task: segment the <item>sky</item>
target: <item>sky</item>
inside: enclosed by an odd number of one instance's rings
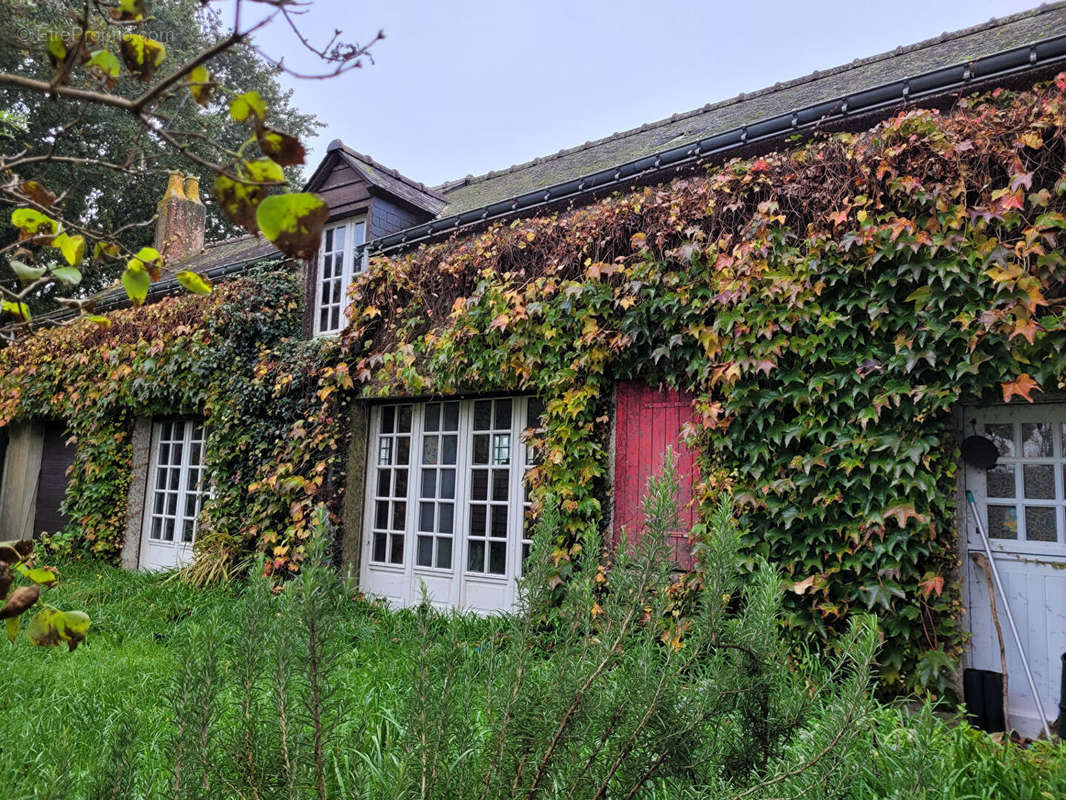
[[[658,0],[541,0],[521,2],[478,0],[313,0],[300,21],[302,31],[321,45],[339,27],[345,39],[366,42],[381,28],[387,37],[372,48],[374,63],[328,80],[283,79],[299,109],[315,114],[326,125],[309,147],[307,175],[324,155],[328,142],[339,137],[350,147],[427,185],[502,168],[746,92],[1030,8],[1033,0],[907,0],[903,2],[750,0],[746,2]],[[315,69],[284,22],[275,21],[257,34],[256,43],[273,56],[285,55],[290,67]]]

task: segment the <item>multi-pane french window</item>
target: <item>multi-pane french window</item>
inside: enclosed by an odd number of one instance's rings
[[[513,580],[520,574],[522,561],[528,553],[531,535],[526,520],[530,502],[524,480],[533,463],[532,449],[523,442],[522,431],[538,425],[541,406],[535,398],[508,397],[392,404],[375,407],[372,411],[367,503],[365,588],[368,592],[384,594],[401,602],[417,602],[418,580],[430,581],[434,590],[461,599],[470,580],[482,587]]]
[[[356,273],[365,269],[365,260],[360,252],[358,256],[355,251],[365,244],[366,227],[365,220],[359,218],[325,228],[318,256],[318,269],[315,311],[315,334],[328,334],[340,331],[345,325],[344,312],[348,305],[347,288]]]

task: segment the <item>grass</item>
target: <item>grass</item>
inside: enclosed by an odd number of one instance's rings
[[[133,781],[125,797],[169,797],[174,737],[169,694],[180,659],[199,626],[238,629],[247,622],[240,617],[235,588],[196,589],[162,576],[128,572],[104,565],[83,562],[59,565],[63,581],[49,593],[49,601],[63,608],[87,610],[94,622],[87,641],[73,654],[62,648],[34,648],[22,637],[5,652],[0,689],[0,798],[14,800],[106,797],[98,782],[106,767],[126,761]],[[821,796],[848,799],[965,800],[1003,798],[1037,800],[1066,797],[1066,761],[1060,744],[1040,743],[1025,751],[961,725],[947,725],[926,706],[917,713],[887,706],[880,709],[839,772],[839,780]],[[339,798],[392,797],[401,771],[409,768],[401,710],[418,644],[418,628],[411,612],[389,612],[352,598],[344,609],[340,669],[345,714],[329,756]],[[454,615],[444,622],[472,656],[494,630],[492,622]],[[705,797],[691,787],[672,785],[648,791],[651,797]]]

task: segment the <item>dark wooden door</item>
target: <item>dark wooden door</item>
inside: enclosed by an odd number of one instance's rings
[[[642,504],[649,478],[661,475],[668,447],[674,452],[679,489],[680,512],[677,529],[668,535],[671,551],[679,566],[686,570],[692,567],[689,533],[695,520],[695,509],[692,501],[693,487],[697,472],[693,453],[681,440],[682,425],[694,419],[692,396],[684,392],[654,389],[640,382],[621,382],[617,388],[613,542],[616,546],[624,536],[632,543],[643,531],[645,522]]]
[[[43,530],[52,533],[64,530],[70,520],[59,509],[66,493],[68,477],[67,473],[74,460],[74,447],[66,443],[67,437],[65,426],[60,423],[47,423],[45,426],[33,532],[36,539]]]

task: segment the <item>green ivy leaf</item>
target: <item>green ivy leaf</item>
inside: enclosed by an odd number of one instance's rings
[[[19,629],[20,621],[20,617],[9,617],[5,622],[6,631],[9,642],[14,643],[16,637]]]
[[[319,196],[309,193],[287,193],[268,197],[260,203],[256,215],[258,224],[264,235],[288,256],[300,259],[311,259],[317,251],[323,226],[328,216],[329,207]]]
[[[180,285],[190,292],[197,294],[209,294],[212,289],[212,285],[210,281],[196,272],[185,270],[177,273],[176,277]]]
[[[160,269],[162,262],[161,254],[154,247],[142,247],[134,257],[128,260],[127,265],[127,270],[142,270],[147,271],[152,279],[158,280],[160,276]]]

